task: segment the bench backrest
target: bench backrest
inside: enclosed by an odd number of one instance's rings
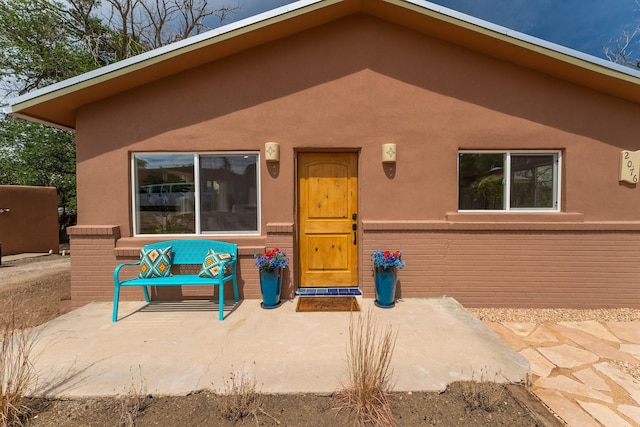
[[[237,245],[231,243],[209,240],[200,239],[198,240],[176,240],[164,241],[151,244],[144,246],[148,249],[153,248],[161,248],[171,246],[173,255],[173,264],[201,264],[206,256],[209,249],[213,249],[217,253],[224,253],[233,254],[237,260]]]

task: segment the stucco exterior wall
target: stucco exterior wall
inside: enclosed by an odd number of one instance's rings
[[[368,261],[372,248],[404,249],[407,268],[400,273],[400,296],[454,295],[467,305],[560,306],[640,305],[640,291],[629,286],[638,276],[631,264],[639,265],[640,189],[617,182],[620,149],[639,150],[638,121],[640,106],[430,38],[363,14],[358,14],[232,56],[84,107],[78,114],[77,134],[79,230],[108,225],[118,228],[118,238],[113,238],[109,266],[136,257],[136,249],[154,237],[133,238],[131,222],[131,153],[145,151],[262,151],[267,140],[280,143],[281,161],[269,167],[260,158],[261,234],[253,236],[221,236],[216,238],[238,243],[241,248],[241,293],[244,298],[259,298],[257,272],[252,265],[252,254],[277,244],[288,249],[293,257],[284,292],[290,296],[296,287],[296,152],[352,150],[359,153],[360,284],[367,296],[373,295]],[[459,150],[560,150],[562,154],[561,213],[515,213],[481,214],[458,213],[457,155]],[[103,274],[93,276],[91,289],[77,294],[76,306],[94,299],[110,299],[113,283],[105,268]],[[397,143],[397,163],[390,165],[381,164],[381,144]],[[73,289],[87,288],[85,277],[72,273]],[[568,263],[557,263],[560,247]],[[586,243],[591,249],[586,258],[583,252]],[[581,266],[585,274],[570,274]],[[537,287],[549,292],[530,292]],[[79,251],[72,246],[75,261]],[[518,266],[523,259],[529,268]]]
[[[57,190],[52,187],[8,186],[0,186],[0,209],[10,209],[0,214],[0,241],[2,245],[2,256],[23,253],[45,253],[51,251],[58,254],[59,248],[58,217],[57,207],[58,203]]]

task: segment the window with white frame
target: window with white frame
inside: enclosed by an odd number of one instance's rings
[[[258,152],[248,153],[136,153],[132,155],[134,231],[136,235],[153,234],[250,234],[259,232],[259,220],[258,199],[259,189]]]
[[[559,197],[560,191],[560,152],[514,151],[460,151],[458,157],[459,211],[559,211],[560,207]]]

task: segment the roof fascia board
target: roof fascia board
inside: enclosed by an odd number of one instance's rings
[[[3,106],[3,111],[5,114],[9,114],[16,117],[29,121],[42,124],[48,126],[75,133],[75,129],[62,124],[50,121],[45,120],[29,115],[22,114],[18,112],[13,112],[10,108],[6,110]]]
[[[8,104],[2,106],[3,111],[8,114],[13,114],[34,105],[87,88],[132,72],[152,66],[163,61],[197,49],[224,41],[269,25],[344,1],[345,0],[302,0],[224,26],[153,50],[97,69],[11,99]]]
[[[460,34],[468,31],[488,39],[492,39],[523,52],[532,52],[569,67],[629,84],[633,87],[640,87],[640,72],[624,66],[546,41],[437,5],[425,0],[301,0],[236,22],[95,70],[12,99],[1,108],[5,113],[16,115],[27,109],[83,90],[182,55],[238,37],[305,14],[342,3],[349,10],[360,10],[384,18],[386,6],[397,7],[435,20],[462,30]],[[516,63],[523,62],[504,54],[479,48],[485,53],[504,60]],[[47,123],[44,119],[23,114],[24,118]],[[475,38],[467,43],[469,48],[478,48]],[[640,95],[632,95],[628,98],[640,103]],[[542,66],[537,70],[552,74]],[[60,128],[60,124],[49,123]]]
[[[469,30],[552,58],[582,68],[640,85],[640,72],[628,67],[541,39],[495,24],[465,14],[424,0],[382,0],[388,3],[401,6],[414,11]]]

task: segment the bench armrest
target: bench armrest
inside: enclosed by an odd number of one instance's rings
[[[121,269],[122,268],[126,266],[138,266],[142,263],[139,261],[135,263],[126,263],[120,264],[115,268],[114,273],[114,283],[119,286],[120,281],[118,276]]]
[[[237,260],[237,255],[235,254],[230,254],[231,256],[232,257],[221,261],[225,264],[227,263],[231,263],[232,264],[236,262]]]
[[[221,266],[222,267],[226,266],[228,264],[233,265],[235,269],[235,265],[237,262],[237,254],[230,254],[233,256],[229,259],[225,260],[222,261]]]

